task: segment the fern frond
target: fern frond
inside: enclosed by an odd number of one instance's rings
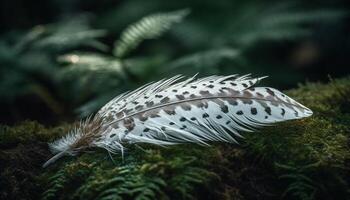
[[[284,191],[282,195],[284,197],[288,196],[288,195],[296,197],[299,199],[305,200],[309,200],[313,199],[316,190],[324,190],[324,189],[321,184],[320,184],[310,176],[310,175],[307,171],[311,168],[317,166],[317,163],[313,163],[308,165],[302,166],[293,166],[276,163],[275,164],[276,166],[281,169],[285,171],[285,173],[279,176],[279,179],[286,181],[287,181],[288,185]]]
[[[85,197],[86,200],[91,194],[91,190],[94,190],[94,196],[98,199],[105,200],[116,199],[156,199],[159,195],[163,193],[164,188],[166,185],[165,181],[161,178],[156,177],[156,178],[148,176],[142,173],[140,173],[139,168],[135,165],[126,165],[126,166],[116,168],[116,170],[111,171],[110,178],[106,180],[99,179],[100,176],[99,173],[107,173],[99,169],[97,173],[89,178],[86,185],[84,185],[78,189],[76,195],[80,197]]]
[[[69,63],[68,67],[67,67],[69,71],[74,70],[81,70],[99,72],[121,72],[122,70],[121,62],[120,61],[116,59],[112,59],[106,56],[100,54],[94,53],[72,53],[74,54],[69,54],[63,55],[58,58],[58,61],[62,63]]]
[[[231,32],[231,41],[244,47],[248,47],[255,44],[257,42],[263,40],[279,40],[283,39],[292,40],[311,34],[311,30],[308,26],[304,26],[322,20],[331,20],[338,19],[345,16],[345,12],[338,10],[307,10],[301,11],[297,9],[289,2],[285,3],[279,3],[272,7],[266,7],[266,5],[257,5],[256,7],[246,8],[247,12],[243,12],[238,15],[236,21],[241,23],[233,23],[233,26],[229,27],[229,32]]]
[[[106,35],[106,30],[91,29],[88,24],[88,21],[86,17],[82,16],[83,17],[77,17],[61,23],[52,24],[41,26],[39,30],[45,33],[40,35],[44,36],[36,39],[33,43],[31,47],[35,49],[64,50],[81,46],[86,46],[95,48],[102,51],[107,51],[108,47],[96,39]]]
[[[153,39],[158,37],[171,28],[172,25],[181,21],[185,16],[189,14],[189,10],[186,9],[182,10],[164,13],[159,13],[150,15],[143,18],[139,21],[131,25],[124,30],[121,35],[120,39],[116,42],[114,50],[114,54],[118,57],[122,57],[138,46],[143,40],[148,39]]]
[[[43,193],[43,198],[41,199],[46,200],[53,199],[56,197],[57,193],[63,189],[65,184],[68,180],[67,180],[65,168],[61,169],[53,176],[49,178],[50,183],[49,184],[49,189],[47,190]]]

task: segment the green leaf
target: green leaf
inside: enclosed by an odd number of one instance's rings
[[[114,51],[114,55],[120,58],[126,56],[129,52],[137,47],[143,40],[148,39],[152,39],[156,38],[160,36],[171,28],[173,24],[180,22],[185,16],[189,14],[189,10],[187,9],[182,10],[164,13],[158,13],[147,16],[143,18],[139,21],[129,26],[123,31],[119,40],[115,44]]]

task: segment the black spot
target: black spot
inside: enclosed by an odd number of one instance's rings
[[[217,115],[216,117],[217,119],[221,119],[223,117],[221,115]]]
[[[209,95],[211,93],[208,91],[200,91],[200,94],[205,95]]]
[[[144,99],[148,99],[149,97],[148,96],[144,96]]]
[[[190,118],[192,121],[195,121],[196,119],[197,118],[194,117]]]
[[[230,105],[234,105],[234,106],[238,105],[238,102],[234,99],[229,99],[227,100]]]
[[[148,128],[146,128],[142,131],[145,132],[149,132],[151,130]]]
[[[170,122],[169,125],[174,125],[175,123],[174,122]]]
[[[267,117],[269,116],[265,116],[265,119],[269,118]]]
[[[232,82],[229,83],[233,86],[237,86],[237,84]]]
[[[196,98],[196,95],[195,94],[191,94],[190,97],[191,98]]]
[[[294,114],[296,118],[297,116],[298,118],[299,114],[296,110]]]
[[[183,95],[190,94],[188,93],[190,92],[187,91],[183,92]]]
[[[227,121],[226,124],[230,124],[231,122],[232,121]]]
[[[241,102],[242,100],[243,104],[253,104],[253,101],[250,99],[242,99]]]
[[[147,117],[142,114],[138,114],[138,117],[140,121],[145,121],[149,118]]]
[[[165,131],[167,129],[165,127],[161,127],[161,130]]]
[[[185,125],[183,125],[180,129],[182,130],[188,127]]]
[[[169,109],[163,109],[165,110],[163,111],[169,115],[175,115],[176,114],[175,110]]]
[[[269,115],[271,115],[271,108],[270,107],[266,107],[265,110],[265,112]]]
[[[253,85],[253,82],[251,81],[248,82],[250,83],[248,84]]]
[[[275,96],[275,94],[271,89],[267,88],[266,89],[267,93],[271,95],[271,96]]]
[[[139,103],[136,101],[131,102],[136,105]]]
[[[145,102],[146,106],[148,106],[149,107],[154,105],[154,102],[152,101],[147,102],[149,101]]]
[[[131,112],[133,110],[131,109],[125,109],[124,112],[127,113]]]
[[[182,109],[187,111],[191,110],[191,105],[189,104],[182,104],[181,107]]]
[[[135,126],[134,122],[132,118],[126,118],[123,120],[124,124],[125,128],[126,128],[130,131],[133,130],[134,126]]]
[[[250,91],[255,91],[255,88],[249,88]]]
[[[151,113],[149,117],[151,118],[155,118],[160,117],[159,115],[155,113]]]
[[[125,130],[124,133],[126,134],[130,131],[127,130]]]
[[[239,110],[241,111],[237,111],[236,114],[239,115],[243,115],[243,111]]]
[[[213,83],[215,81],[210,81],[208,82]]]
[[[221,107],[221,111],[225,113],[228,113],[228,106],[225,105]]]
[[[198,87],[196,86],[191,86],[191,88],[196,89]]]
[[[206,87],[213,88],[214,88],[214,85],[209,85]]]
[[[181,122],[186,121],[186,118],[182,117],[180,119]]]
[[[179,91],[175,89],[171,91],[175,92]]]
[[[170,98],[169,97],[165,97],[159,102],[164,103],[165,103],[169,102]]]
[[[285,109],[281,108],[282,112],[281,115],[284,116],[286,112],[285,113]]]
[[[176,95],[176,99],[177,98],[180,100],[184,100],[186,98],[182,95]]]
[[[244,83],[241,85],[246,88],[248,87],[248,85]]]
[[[204,118],[206,118],[210,116],[206,113],[205,113],[201,116]]]
[[[117,135],[115,134],[111,134],[110,137],[111,138]]]
[[[162,98],[164,96],[162,95],[155,95],[156,98]]]
[[[256,115],[257,113],[257,109],[255,108],[251,108],[251,114]]]
[[[139,105],[135,107],[136,110],[140,110],[144,107],[141,105]]]

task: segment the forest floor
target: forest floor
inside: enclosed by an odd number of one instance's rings
[[[67,133],[75,124],[64,124],[54,127],[46,127],[34,121],[26,121],[13,126],[0,126],[0,199],[109,199],[265,199],[350,199],[350,82],[350,78],[331,80],[329,84],[311,83],[300,85],[297,89],[286,91],[291,97],[313,110],[314,114],[311,118],[280,123],[253,133],[245,134],[239,145],[215,143],[208,147],[193,144],[179,145],[166,148],[150,145],[128,146],[124,159],[119,155],[113,155],[113,159],[106,151],[97,150],[93,153],[85,153],[75,157],[66,157],[46,168],[42,168],[42,164],[52,156],[47,144]]]

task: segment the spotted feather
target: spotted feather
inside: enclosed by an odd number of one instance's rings
[[[171,145],[180,143],[189,142],[207,145],[209,141],[236,142],[236,137],[242,137],[240,133],[253,131],[257,128],[282,121],[304,118],[313,115],[311,110],[275,89],[267,87],[254,87],[254,85],[265,77],[257,78],[252,78],[248,75],[243,76],[232,75],[228,76],[212,76],[199,79],[191,78],[183,80],[183,76],[176,76],[146,85],[134,91],[117,96],[104,106],[100,110],[93,118],[87,120],[66,136],[50,144],[51,151],[56,155],[43,165],[46,166],[64,155],[73,155],[93,147],[101,147],[112,153],[123,152],[123,144],[144,143],[149,143],[157,145]]]

